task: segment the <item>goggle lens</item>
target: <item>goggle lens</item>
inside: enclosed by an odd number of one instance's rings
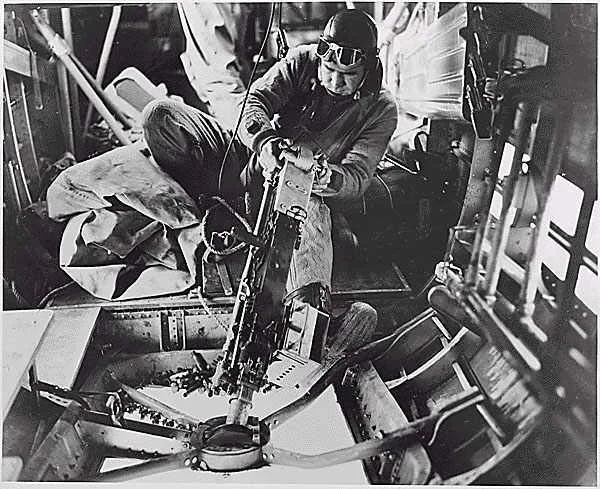
[[[340,46],[332,42],[327,41],[324,39],[320,38],[317,47],[317,55],[326,60],[330,53],[334,53],[339,64],[346,67],[354,65],[362,61],[366,54],[360,49],[346,47]]]

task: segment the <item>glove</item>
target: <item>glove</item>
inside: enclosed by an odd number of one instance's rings
[[[321,154],[317,159],[316,163],[314,183],[313,186],[313,192],[318,194],[326,190],[331,180],[332,175],[332,171],[328,164],[327,160],[325,156]]]
[[[282,167],[282,162],[280,157],[283,140],[282,138],[275,137],[265,142],[260,149],[258,160],[263,170],[263,174],[266,179],[270,178],[274,171]]]
[[[288,161],[301,170],[307,172],[311,171],[315,165],[316,161],[313,152],[310,148],[300,145],[289,145],[284,143],[282,146],[281,157]]]
[[[314,170],[315,174],[313,188],[313,192],[318,193],[326,190],[331,180],[332,172],[325,157],[322,153],[315,154],[307,147],[291,145],[282,149],[282,157],[291,162],[300,169],[307,172]]]
[[[313,191],[317,192],[326,190],[332,176],[332,172],[323,154],[315,155],[310,148],[300,145],[289,144],[281,138],[273,138],[265,143],[261,149],[259,159],[260,163],[263,168],[263,174],[267,177],[271,175],[274,170],[281,167],[284,160],[288,161],[301,170],[307,172],[315,170],[315,175]]]

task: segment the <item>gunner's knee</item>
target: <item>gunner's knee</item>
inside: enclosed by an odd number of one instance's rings
[[[178,108],[179,102],[169,99],[155,99],[147,104],[144,108],[141,115],[142,128],[146,131],[147,127],[151,129],[162,125],[170,119],[172,119]]]

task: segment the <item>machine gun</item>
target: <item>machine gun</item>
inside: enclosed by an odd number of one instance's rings
[[[223,349],[224,357],[217,367],[213,380],[213,386],[226,392],[231,397],[227,423],[245,425],[248,419],[248,411],[251,406],[253,395],[266,383],[266,372],[275,352],[284,346],[291,309],[290,305],[284,305],[285,287],[293,250],[301,238],[301,227],[307,217],[307,208],[314,178],[314,171],[305,172],[286,162],[281,169],[275,171],[265,182],[265,187],[254,233],[233,230],[233,234],[251,245],[240,283],[226,341]]]

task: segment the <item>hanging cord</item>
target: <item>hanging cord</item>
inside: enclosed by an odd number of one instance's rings
[[[254,80],[255,75],[269,37],[275,15],[276,4],[272,4],[268,26],[261,46],[257,55],[257,58],[254,64],[248,83],[248,87],[244,96],[242,104],[236,123],[235,127],[222,160],[219,173],[218,186],[220,192],[222,185],[222,178],[226,160],[231,149],[233,142],[237,135],[249,94],[250,88]]]
[[[17,288],[16,283],[12,280],[8,278],[3,274],[2,278],[3,280],[3,287],[8,288],[13,295],[16,302],[21,309],[26,309],[31,307],[28,300],[25,298]]]
[[[287,37],[283,28],[282,27],[282,1],[279,4],[279,10],[278,23],[276,31],[277,55],[278,59],[282,59],[286,56],[289,51],[289,45],[287,41]]]
[[[239,251],[245,247],[248,243],[241,242],[232,247],[221,250],[214,248],[207,237],[206,227],[207,225],[209,215],[213,213],[217,207],[221,205],[227,209],[245,228],[248,232],[252,233],[252,228],[246,219],[241,215],[229,204],[223,199],[214,195],[211,199],[215,200],[217,203],[208,209],[205,213],[200,225],[202,240],[206,247],[206,249],[203,258],[206,261],[209,255],[212,254],[219,256],[225,256],[230,255]]]
[[[380,181],[387,192],[387,194],[389,198],[391,210],[394,210],[394,203],[392,193],[389,187],[380,175],[376,173],[376,178]]]
[[[72,281],[57,287],[53,289],[44,296],[39,302],[37,306],[38,310],[39,309],[45,308],[49,301],[55,297],[58,293],[63,291],[76,284],[76,282],[72,280]]]

